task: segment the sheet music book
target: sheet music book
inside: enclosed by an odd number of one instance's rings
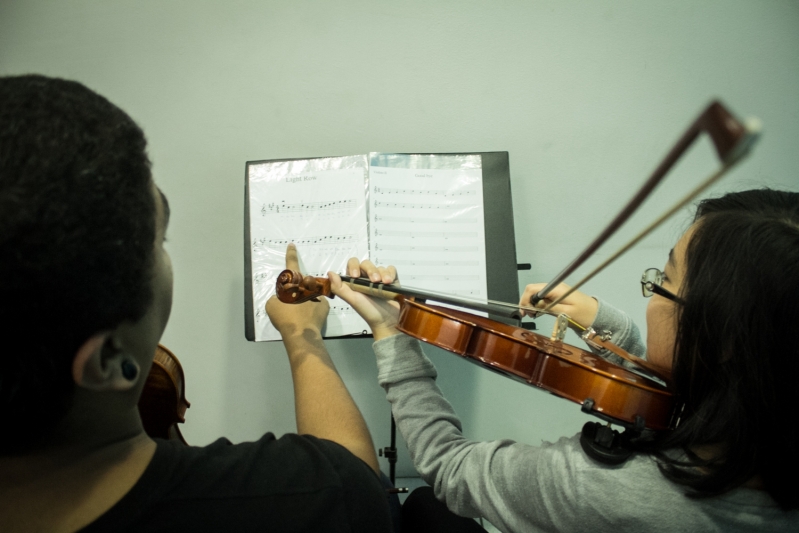
[[[285,247],[292,242],[297,246],[302,273],[324,277],[328,271],[343,273],[349,257],[370,258],[375,264],[396,266],[402,283],[417,288],[482,300],[488,298],[486,231],[493,225],[486,224],[483,156],[495,159],[497,154],[503,155],[508,206],[510,199],[507,152],[462,154],[406,154],[374,153],[351,156],[247,162],[245,178],[245,319],[247,340],[259,341],[280,340],[280,336],[264,311],[265,302],[274,294],[277,275],[285,268]],[[369,335],[369,328],[356,312],[340,299],[333,299],[323,335],[327,337]],[[513,272],[515,263],[511,212],[510,229]]]

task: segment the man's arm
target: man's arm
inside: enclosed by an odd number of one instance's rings
[[[321,330],[328,313],[329,305],[325,300],[300,304],[283,304],[273,296],[266,304],[266,310],[272,322],[281,334],[289,359],[294,387],[297,433],[311,435],[336,442],[367,463],[376,473],[380,471],[373,444],[366,423],[339,375],[323,343]],[[291,244],[287,252],[287,268],[299,271],[296,248]]]

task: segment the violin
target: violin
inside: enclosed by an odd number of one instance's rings
[[[665,385],[612,363],[590,352],[564,343],[557,336],[550,338],[524,329],[463,311],[427,304],[428,299],[481,311],[499,312],[497,304],[486,305],[397,286],[372,283],[369,279],[340,276],[352,289],[372,296],[397,301],[400,305],[397,328],[408,335],[461,356],[472,362],[511,378],[526,383],[582,405],[585,411],[618,424],[662,431],[671,426],[674,410],[673,397]],[[277,278],[277,297],[283,303],[300,303],[323,296],[333,298],[329,279],[306,276],[291,270],[284,270]],[[640,360],[624,352],[633,361]],[[611,344],[599,339],[605,345]]]
[[[427,299],[520,320],[519,310],[553,314],[552,308],[656,228],[717,180],[749,153],[759,134],[759,123],[755,120],[742,124],[720,103],[716,101],[710,104],[690,126],[640,189],[616,217],[580,255],[530,300],[532,307],[576,269],[631,216],[686,150],[703,132],[709,135],[722,163],[721,167],[578,283],[573,284],[570,290],[543,309],[491,302],[478,304],[446,296],[392,285],[376,284],[367,279],[340,276],[352,289],[375,297],[396,300],[400,305],[398,329],[415,338],[457,354],[472,362],[579,404],[585,412],[638,433],[646,429],[661,431],[676,427],[681,409],[670,390],[670,373],[628,353],[609,341],[611,335],[578,325],[565,315],[559,315],[553,335],[549,338],[525,329],[463,311],[427,304]],[[323,296],[333,297],[328,278],[303,277],[299,272],[285,270],[277,277],[277,296],[283,303],[299,303]],[[584,330],[582,337],[592,347],[611,351],[634,365],[635,371],[612,363],[593,353],[561,342],[568,325]]]
[[[191,406],[185,397],[185,381],[182,367],[178,359],[170,350],[159,344],[156,349],[154,359],[138,404],[140,414],[145,432],[152,438],[158,438],[178,441],[187,444],[177,424],[184,422],[186,410]]]

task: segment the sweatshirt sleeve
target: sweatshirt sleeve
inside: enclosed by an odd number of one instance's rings
[[[611,335],[611,341],[624,350],[633,355],[646,359],[646,346],[636,325],[628,315],[604,301],[594,297],[599,304],[597,313],[592,328],[598,332],[609,331]],[[631,364],[605,349],[598,350],[592,349],[592,351],[614,363],[627,367]]]
[[[462,434],[461,422],[435,383],[436,370],[422,351],[419,342],[405,335],[398,335],[376,342],[374,346],[377,357],[379,383],[386,391],[397,425],[408,447],[412,461],[420,475],[434,490],[435,496],[457,514],[469,517],[482,516],[502,530],[528,530],[532,527],[552,527],[550,506],[578,500],[561,493],[576,484],[562,482],[570,477],[569,462],[560,457],[548,457],[553,451],[546,446],[535,447],[509,440],[478,442],[468,440]]]

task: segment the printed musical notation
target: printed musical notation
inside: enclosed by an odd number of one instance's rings
[[[368,167],[367,155],[285,161],[270,161],[248,166],[250,229],[249,239],[252,273],[252,313],[258,322],[255,328],[255,340],[280,340],[280,335],[263,311],[264,305],[275,292],[275,279],[285,267],[285,253],[288,243],[294,243],[297,247],[301,269],[305,275],[324,276],[328,270],[341,271],[350,257],[368,257],[368,227],[365,180]],[[338,336],[361,332],[369,327],[359,315],[339,301],[331,306],[324,332],[325,336]]]
[[[357,314],[352,307],[346,304],[336,304],[334,305],[330,305],[329,310],[329,315],[342,316],[357,316]],[[265,308],[256,308],[254,315],[257,322],[266,319],[268,320],[268,315],[265,310]]]
[[[459,210],[473,208],[474,206],[470,204],[455,203],[439,204],[424,204],[412,203],[390,202],[383,202],[375,201],[375,208],[388,208],[411,209],[434,210]]]
[[[331,304],[329,308],[329,314],[336,315],[350,315],[356,313],[352,307],[346,304],[334,304],[336,305]]]
[[[305,237],[297,239],[279,239],[257,238],[253,239],[253,248],[261,247],[284,248],[290,243],[294,243],[298,247],[344,244],[356,243],[356,235],[349,235],[330,235],[309,237]]]
[[[449,293],[456,296],[481,296],[482,292],[478,290],[450,290]]]
[[[375,256],[374,263],[378,265],[409,266],[432,267],[462,267],[466,266],[471,267],[476,267],[481,266],[479,262],[475,260],[474,261],[432,260],[398,259],[393,260],[382,256]]]
[[[445,219],[422,217],[405,217],[393,216],[375,215],[375,221],[393,222],[417,224],[454,224],[477,223],[478,221],[476,217],[460,217],[456,219]]]
[[[433,196],[453,197],[472,196],[477,196],[477,191],[473,189],[457,190],[447,191],[449,190],[431,189],[426,190],[420,189],[401,189],[381,187],[374,187],[374,192],[377,194],[397,194],[410,195]]]
[[[261,209],[262,216],[266,216],[274,214],[291,214],[343,210],[350,210],[355,208],[357,204],[356,200],[352,199],[341,200],[326,202],[307,202],[291,204],[286,204],[285,202],[264,204]]]
[[[403,276],[402,281],[444,281],[480,281],[480,275],[468,275],[446,274],[418,274],[416,275]]]
[[[466,238],[477,238],[478,234],[476,231],[470,232],[436,232],[414,231],[390,231],[375,229],[375,237],[406,237],[414,239],[417,238],[435,238],[447,240],[449,239]]]
[[[381,167],[370,175],[370,255],[376,264],[394,264],[397,268],[402,282],[420,289],[472,297],[486,297],[482,172],[479,166],[464,165],[457,169],[462,162],[455,157],[445,163],[431,160],[431,168]],[[436,169],[436,165],[448,167]]]
[[[429,252],[470,252],[474,253],[479,251],[479,246],[433,246],[401,245],[387,245],[378,243],[374,243],[374,250],[378,252],[382,250],[389,251],[406,251]]]
[[[331,304],[329,308],[329,315],[333,315],[341,317],[357,316],[357,314],[352,307],[347,304],[341,303],[336,304]],[[257,322],[264,319],[268,319],[268,316],[264,308],[256,308],[254,315]]]

